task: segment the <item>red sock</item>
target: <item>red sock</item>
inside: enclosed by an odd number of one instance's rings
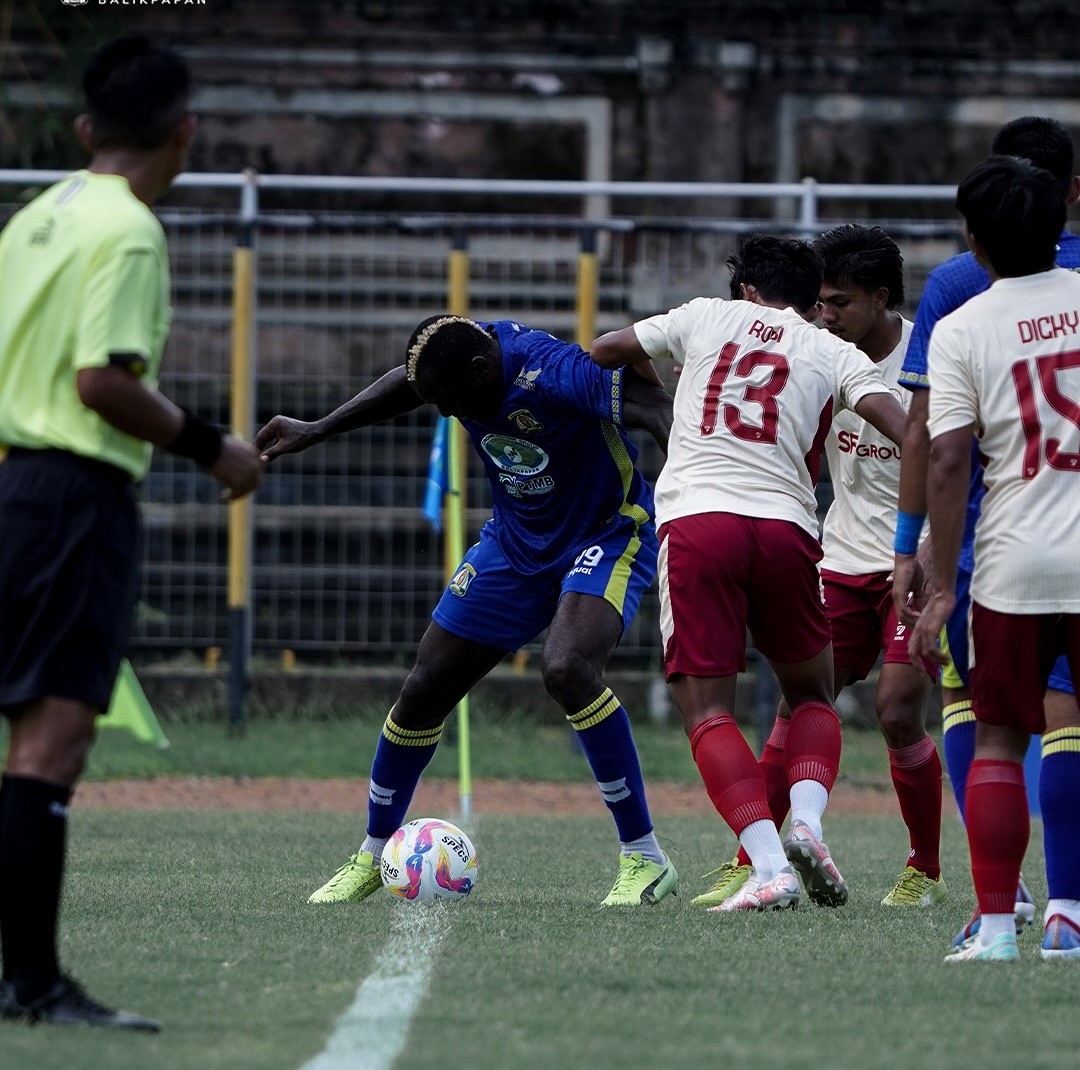
[[[790,806],[789,786],[784,751],[789,721],[778,716],[775,721],[769,738],[759,759],[759,765],[764,779],[767,799],[772,819],[778,830],[782,827]],[[740,845],[737,860],[738,865],[750,865],[751,861],[744,848]]]
[[[832,790],[839,767],[842,743],[840,723],[834,707],[819,701],[808,701],[793,709],[784,750],[789,786],[806,779],[821,782],[828,792]]]
[[[973,878],[982,914],[1013,914],[1021,867],[1030,837],[1030,822],[1022,764],[1003,760],[977,759],[971,765],[967,782],[965,813]]]
[[[696,726],[689,736],[692,754],[713,805],[737,835],[748,825],[755,821],[771,819],[762,775],[753,753],[731,715],[726,713],[714,716]]]
[[[902,815],[909,832],[910,851],[908,864],[935,881],[940,877],[939,847],[942,801],[942,766],[933,740],[927,735],[916,743],[900,749],[888,749],[891,775]]]

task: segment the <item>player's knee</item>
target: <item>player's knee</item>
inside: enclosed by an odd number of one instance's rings
[[[435,727],[442,723],[461,699],[465,691],[458,694],[459,688],[448,688],[440,673],[432,667],[418,663],[410,672],[393,707],[392,718],[400,727],[412,730],[421,730]]]
[[[541,673],[545,688],[554,699],[566,708],[575,707],[596,697],[602,685],[602,676],[600,670],[589,659],[573,649],[568,648],[556,651],[545,651],[541,664]]]
[[[1053,731],[1065,728],[1080,726],[1080,712],[1075,694],[1052,688],[1047,690],[1044,701],[1044,712],[1047,731]]]
[[[876,711],[881,732],[889,746],[896,748],[907,746],[919,740],[924,733],[921,706],[899,699],[890,701],[887,699],[878,703]]]
[[[50,735],[43,733],[14,736],[9,748],[6,771],[15,775],[33,777],[57,784],[72,786],[84,771],[90,747],[93,741],[93,733],[89,732],[77,735]]]

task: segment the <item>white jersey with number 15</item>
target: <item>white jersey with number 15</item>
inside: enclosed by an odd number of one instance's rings
[[[683,363],[674,401],[674,419],[666,463],[655,488],[657,523],[688,515],[719,512],[792,521],[818,537],[815,485],[822,447],[835,410],[854,407],[865,395],[890,392],[886,383],[871,360],[856,347],[808,323],[791,308],[779,309],[739,300],[699,298],[666,313],[635,323],[634,330],[643,349],[654,359],[674,359]]]
[[[1040,274],[999,280],[935,325],[929,348],[930,395],[929,430],[932,438],[973,423],[979,436],[987,491],[976,528],[972,596],[979,604],[1001,613],[1080,613],[1080,275],[1056,267]]]

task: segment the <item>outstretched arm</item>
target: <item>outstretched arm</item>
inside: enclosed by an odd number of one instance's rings
[[[601,367],[614,368],[626,365],[632,367],[644,380],[662,388],[663,384],[649,356],[642,347],[632,326],[604,334],[594,341],[590,350],[590,358]]]
[[[266,462],[284,454],[300,452],[315,444],[333,436],[387,420],[413,410],[424,404],[407,380],[406,369],[403,365],[393,369],[345,403],[317,421],[307,422],[280,415],[274,417],[256,434],[255,445]]]
[[[656,441],[666,456],[668,442],[673,416],[673,398],[663,387],[647,381],[639,375],[631,373],[625,375],[623,382],[623,425],[640,428],[649,432]]]
[[[905,410],[890,392],[884,391],[864,396],[854,407],[856,414],[899,445],[903,439],[906,416]]]
[[[80,369],[76,375],[76,388],[81,401],[114,427],[127,434],[196,460],[216,479],[225,486],[229,497],[240,498],[256,489],[262,480],[263,465],[253,445],[229,434],[221,435],[198,420],[186,417],[184,412],[158,391],[148,387],[123,364],[110,364]],[[193,423],[202,426],[210,437],[201,444],[209,453],[202,457],[202,451],[174,448],[183,438],[182,431]]]

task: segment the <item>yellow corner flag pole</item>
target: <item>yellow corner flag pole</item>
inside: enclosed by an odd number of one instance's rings
[[[450,419],[447,428],[447,490],[445,499],[446,531],[445,547],[447,582],[451,580],[464,554],[465,504],[465,454],[463,448],[463,429],[457,419]],[[467,233],[462,229],[454,233],[448,265],[448,308],[452,315],[467,316],[469,263]],[[457,706],[459,750],[459,796],[462,819],[470,819],[472,796],[469,697],[466,693]]]
[[[127,729],[140,741],[162,748],[168,747],[169,743],[137,678],[129,661],[123,659],[107,714],[98,720],[98,727]]]

